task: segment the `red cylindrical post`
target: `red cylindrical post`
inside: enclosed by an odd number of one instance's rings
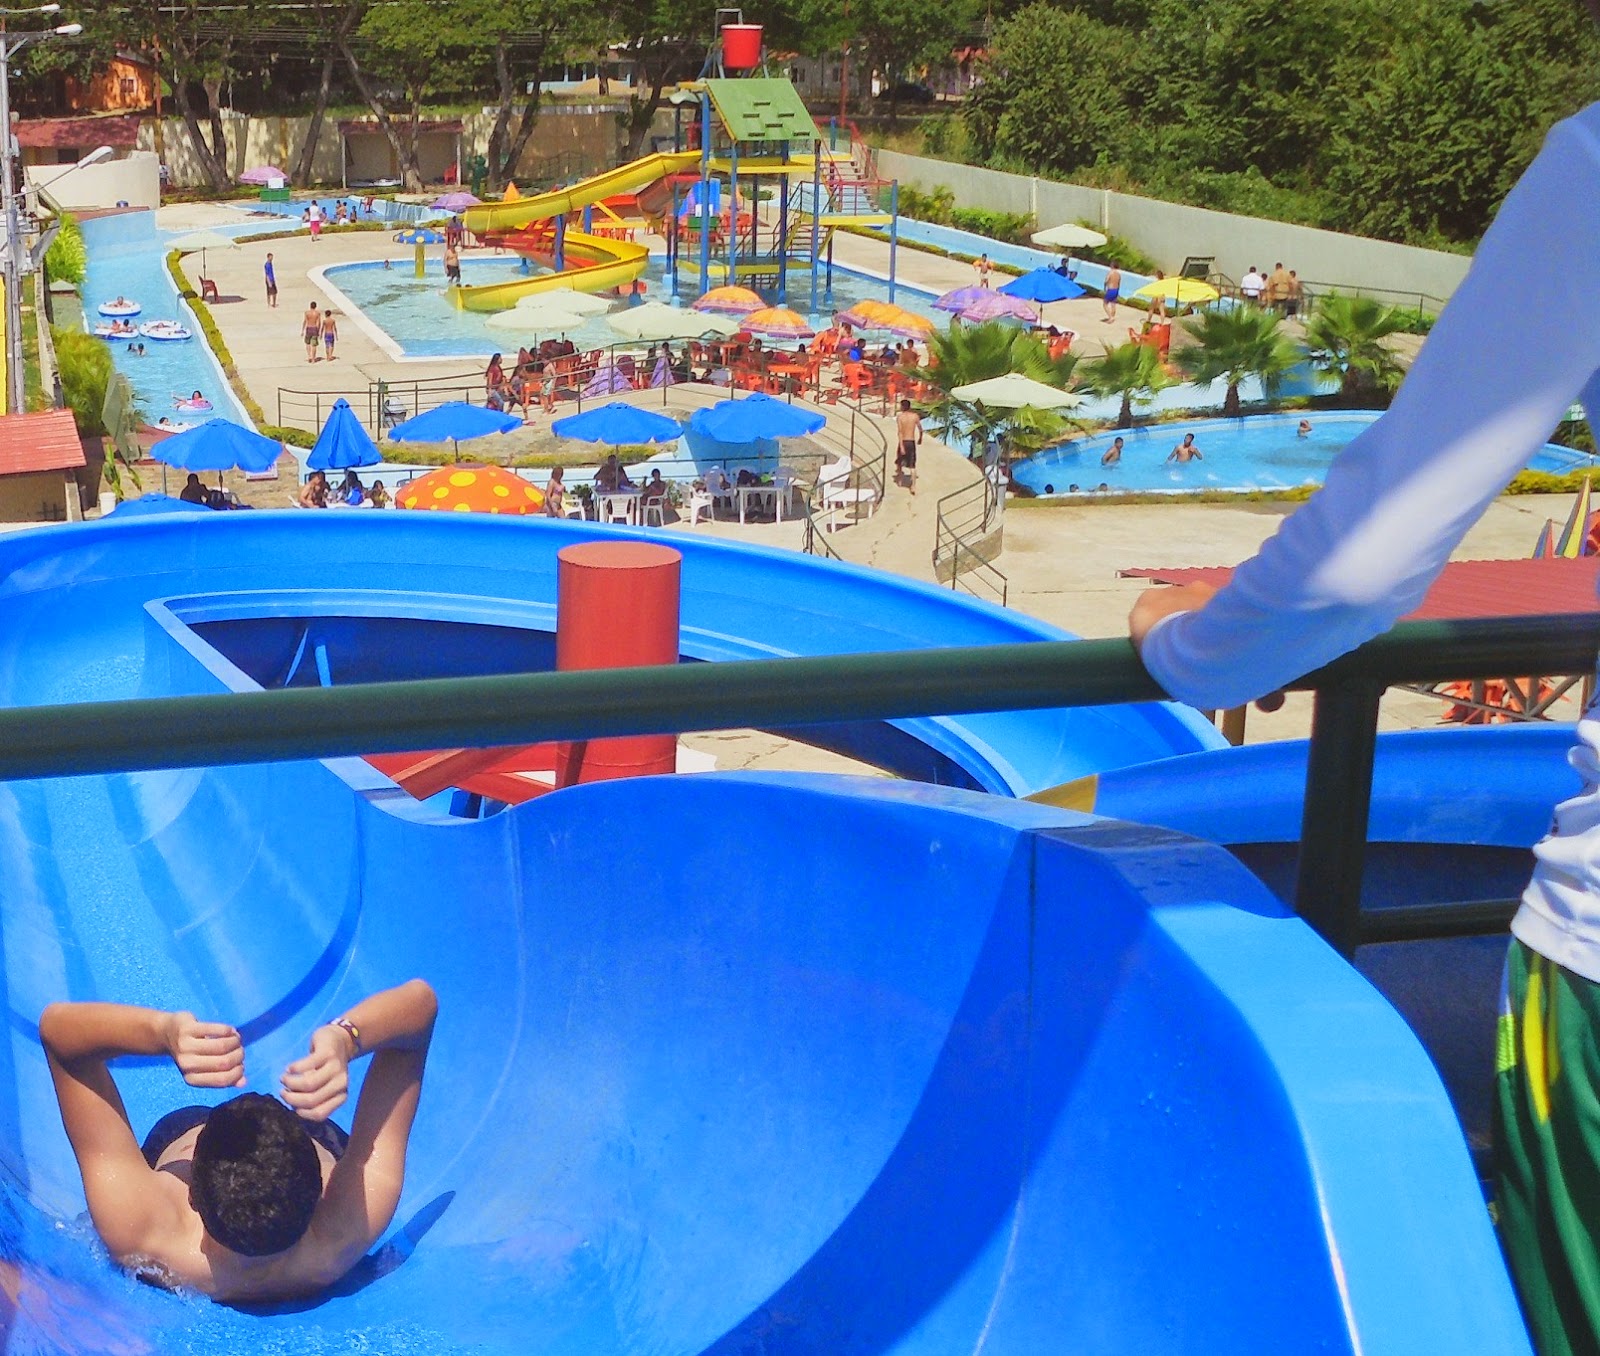
[[[678,662],[682,554],[670,548],[646,542],[596,541],[564,548],[558,553],[556,666],[559,671],[666,664]],[[563,743],[557,748],[555,785],[559,788],[580,783],[676,771],[676,735],[665,734]]]

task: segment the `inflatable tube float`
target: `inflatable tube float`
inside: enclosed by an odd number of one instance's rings
[[[213,406],[209,400],[199,396],[185,397],[173,396],[173,406],[176,410],[204,412],[212,410]]]
[[[129,317],[139,315],[143,309],[140,303],[120,297],[112,301],[103,303],[98,307],[99,315],[113,317]]]
[[[138,331],[140,335],[155,341],[183,341],[192,338],[192,331],[178,322],[172,321],[154,321],[141,325]]]
[[[137,337],[139,333],[138,327],[130,323],[118,321],[103,321],[94,325],[93,332],[97,337],[108,340],[113,340]]]

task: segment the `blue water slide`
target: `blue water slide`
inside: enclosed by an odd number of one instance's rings
[[[719,774],[581,786],[477,821],[437,816],[349,759],[8,783],[0,787],[0,958],[8,1023],[0,1044],[0,1329],[8,1353],[545,1353],[549,1355],[1133,1352],[1526,1353],[1521,1325],[1448,1100],[1420,1048],[1389,1006],[1221,849],[1179,835],[966,790],[864,778]],[[145,1288],[113,1269],[96,1246],[35,1033],[40,1010],[62,996],[179,1006],[241,1026],[253,1087],[269,1088],[314,1027],[365,993],[418,973],[434,982],[442,1007],[399,1214],[375,1253],[323,1300],[245,1313]],[[255,514],[48,529],[0,541],[0,702],[19,704],[244,688],[274,643],[257,628],[331,598],[344,621],[445,625],[535,629],[549,544],[594,534],[453,518]],[[686,540],[685,651],[700,659],[794,649],[804,615],[818,644],[865,648],[1016,635],[1027,623],[872,576]],[[1033,746],[1038,730],[965,717],[942,728],[953,759],[974,739],[1018,778],[1095,759]],[[195,1095],[161,1062],[135,1061],[117,1073],[136,1131]],[[1178,719],[1145,739],[1199,739]],[[1106,730],[1135,743],[1139,708]]]

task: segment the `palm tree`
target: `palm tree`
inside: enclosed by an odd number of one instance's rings
[[[1064,390],[1070,383],[1077,360],[1071,353],[1052,359],[1044,343],[1027,332],[1002,321],[974,325],[956,324],[929,337],[930,364],[916,371],[917,377],[938,392],[926,407],[942,438],[956,432],[982,442],[996,437],[1018,448],[1040,445],[1059,435],[1066,426],[1060,416],[1028,407],[1015,411],[990,411],[955,398],[951,393],[957,387],[1015,372]]]
[[[1098,396],[1117,395],[1122,398],[1116,427],[1125,428],[1132,426],[1133,403],[1147,403],[1154,395],[1176,383],[1162,366],[1158,350],[1152,346],[1129,342],[1105,350],[1103,357],[1088,364],[1084,386]]]
[[[1394,392],[1406,371],[1386,340],[1404,327],[1401,314],[1394,308],[1370,298],[1330,294],[1318,300],[1316,311],[1307,322],[1303,347],[1315,370],[1339,380],[1341,398],[1351,403],[1358,403],[1364,392]]]
[[[1245,305],[1208,310],[1183,323],[1186,330],[1196,343],[1176,354],[1176,363],[1190,380],[1204,385],[1223,378],[1228,383],[1222,412],[1227,418],[1240,415],[1239,385],[1249,377],[1260,377],[1269,402],[1275,399],[1282,377],[1302,359],[1301,351],[1281,331],[1278,317],[1272,312]]]

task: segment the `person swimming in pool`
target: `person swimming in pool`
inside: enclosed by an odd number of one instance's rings
[[[114,1259],[143,1279],[232,1303],[312,1297],[342,1277],[386,1230],[401,1196],[406,1153],[437,1009],[436,995],[425,981],[415,979],[367,998],[311,1034],[308,1053],[282,1074],[280,1099],[250,1091],[214,1107],[188,1106],[163,1116],[139,1144],[106,1062],[122,1055],[170,1055],[190,1087],[233,1089],[245,1086],[243,1042],[235,1027],[199,1021],[191,1014],[96,1002],[52,1003],[38,1021],[63,1123],[82,1174],[91,1220]],[[348,1135],[328,1118],[347,1100],[349,1064],[368,1054],[372,1057]]]
[[[1113,466],[1119,464],[1123,454],[1125,442],[1123,437],[1119,436],[1114,439],[1112,444],[1102,456],[1101,461],[1101,466]]]
[[[1203,459],[1200,449],[1194,445],[1194,435],[1186,432],[1181,443],[1173,448],[1167,459],[1168,462],[1184,463]]]
[[[1308,436],[1312,431],[1312,425],[1309,420],[1303,419],[1298,423],[1297,433],[1297,437],[1304,438]]]

